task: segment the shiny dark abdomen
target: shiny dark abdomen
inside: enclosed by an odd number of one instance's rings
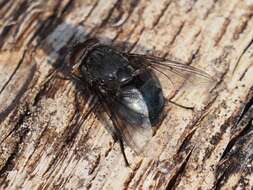
[[[145,101],[148,108],[150,121],[152,126],[154,126],[159,123],[162,113],[164,107],[165,101],[161,87],[160,83],[157,77],[153,74],[151,70],[142,74],[136,78],[136,82],[138,85],[138,87],[137,87],[140,91]]]

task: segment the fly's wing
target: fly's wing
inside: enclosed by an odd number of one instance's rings
[[[157,57],[143,55],[137,54],[124,54],[128,59],[130,63],[131,64],[137,69],[150,69],[156,73],[158,73],[157,77],[158,76],[163,76],[161,77],[163,78],[159,77],[161,83],[165,83],[165,85],[162,84],[164,90],[168,88],[168,81],[170,85],[171,86],[176,89],[182,85],[182,84],[189,83],[195,85],[203,85],[207,86],[215,81],[210,75],[200,69],[196,68],[192,66],[181,63],[173,60],[165,59]]]
[[[122,89],[118,95],[114,97],[104,97],[102,101],[107,112],[113,123],[112,128],[108,129],[119,138],[123,139],[126,144],[132,148],[137,154],[145,154],[144,151],[146,144],[149,142],[153,135],[153,132],[149,118],[147,106],[139,90],[131,86],[129,86]]]

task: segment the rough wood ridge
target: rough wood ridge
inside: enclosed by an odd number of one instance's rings
[[[253,126],[252,122],[253,108],[253,0],[169,0],[153,1],[123,0],[59,0],[55,1],[1,0],[0,5],[0,189],[144,189],[253,189]],[[125,50],[137,53],[149,53],[158,56],[176,58],[204,70],[217,79],[216,83],[206,88],[195,86],[184,86],[171,98],[182,105],[194,106],[194,110],[187,110],[171,104],[167,105],[167,116],[148,146],[157,159],[138,157],[127,147],[126,152],[131,164],[130,168],[125,167],[119,146],[113,140],[91,109],[96,99],[92,96],[84,96],[85,92],[80,92],[72,82],[56,76],[49,78],[51,73],[65,64],[69,46],[77,41],[85,39],[89,37],[98,37],[103,42],[120,45]]]

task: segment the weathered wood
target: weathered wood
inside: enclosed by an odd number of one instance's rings
[[[253,89],[253,0],[227,0],[220,1],[212,0],[178,0],[146,1],[130,0],[85,1],[77,0],[49,1],[4,0],[0,2],[0,152],[0,189],[7,189],[209,189],[253,189],[253,127],[252,123],[253,107],[252,93]],[[77,41],[85,39],[89,36],[98,38],[104,42],[120,45],[124,50],[178,58],[208,72],[217,79],[217,83],[207,88],[183,86],[172,99],[178,103],[195,107],[194,111],[188,110],[172,105],[167,106],[168,114],[148,146],[152,158],[137,157],[128,147],[126,153],[131,164],[130,168],[126,168],[118,144],[113,142],[112,138],[91,110],[95,97],[85,97],[72,82],[55,76],[51,78],[47,78],[54,70],[65,64],[69,45]]]

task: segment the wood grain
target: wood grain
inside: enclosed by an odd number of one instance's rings
[[[96,1],[67,0],[57,1],[1,0],[0,6],[0,189],[168,189],[253,189],[253,126],[252,122],[253,110],[253,1],[249,0],[203,0],[163,0],[159,1],[119,0]],[[66,63],[70,45],[90,37],[96,37],[102,42],[119,46],[122,50],[177,59],[206,71],[218,81],[214,84],[206,87],[185,85],[175,94],[171,95],[172,100],[184,105],[193,106],[194,110],[186,110],[172,104],[166,106],[167,116],[147,147],[150,151],[151,157],[136,156],[130,148],[126,148],[126,153],[131,165],[128,169],[125,165],[119,148],[91,108],[97,100],[94,96],[87,96],[86,92],[81,92],[73,82],[60,78],[65,75],[61,69]],[[54,70],[58,70],[58,74],[50,77]],[[169,87],[164,93],[169,96]]]

